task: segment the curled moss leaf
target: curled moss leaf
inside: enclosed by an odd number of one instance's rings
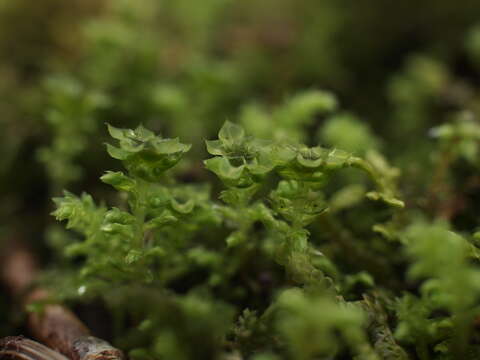
[[[141,178],[144,180],[154,182],[159,180],[165,171],[177,164],[185,153],[190,149],[190,145],[183,144],[177,139],[164,139],[141,126],[134,130],[128,129],[120,129],[107,125],[111,136],[119,141],[119,147],[117,147],[107,144],[107,150],[112,157],[122,161],[127,170],[133,175]]]

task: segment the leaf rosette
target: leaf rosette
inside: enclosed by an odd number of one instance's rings
[[[302,145],[293,145],[279,144],[274,147],[272,155],[277,166],[279,174],[286,179],[292,180],[314,182],[322,184],[327,180],[327,176],[329,172],[350,166],[352,157],[350,153],[335,149],[331,150],[320,147],[309,147]]]
[[[248,187],[261,181],[275,167],[270,155],[271,151],[271,146],[270,142],[256,139],[246,136],[242,127],[227,121],[219,132],[217,140],[206,141],[207,151],[216,157],[204,161],[206,168],[215,173],[227,186],[244,187]]]
[[[118,147],[107,144],[108,153],[114,158],[122,161],[126,169],[133,175],[147,181],[154,182],[158,181],[162,176],[164,172],[178,163],[184,154],[190,149],[191,145],[181,143],[178,138],[171,139],[158,137],[151,131],[145,128],[141,125],[134,130],[130,129],[121,129],[108,125],[108,130],[111,136],[118,141]]]

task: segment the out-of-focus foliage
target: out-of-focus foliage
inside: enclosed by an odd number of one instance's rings
[[[364,154],[369,151],[376,150],[380,147],[379,141],[368,126],[352,114],[345,113],[341,113],[327,120],[321,129],[319,136],[326,144],[358,154]]]
[[[240,121],[246,128],[249,131],[256,136],[266,139],[284,140],[293,142],[298,141],[307,141],[309,138],[304,129],[312,126],[316,116],[327,113],[333,112],[337,106],[337,100],[330,93],[319,91],[308,91],[297,94],[288,99],[285,103],[269,112],[260,105],[256,104],[246,105],[242,110],[240,117]]]
[[[194,1],[188,0],[0,1],[0,104],[2,133],[0,165],[2,236],[22,233],[49,267],[46,284],[55,288],[59,301],[90,304],[90,311],[107,311],[108,336],[134,359],[369,359],[475,359],[480,351],[478,327],[479,305],[479,193],[480,93],[477,79],[480,74],[480,2],[473,0],[454,2],[445,0],[340,2],[336,0]],[[11,300],[0,296],[0,334],[10,335],[21,319],[11,315]],[[67,230],[46,215],[52,211],[51,196],[55,196],[55,217],[66,222]]]

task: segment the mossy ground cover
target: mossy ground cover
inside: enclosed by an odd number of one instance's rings
[[[47,302],[60,302],[73,309],[97,332],[134,359],[314,360],[319,359],[477,359],[480,355],[479,321],[480,311],[479,159],[480,131],[479,112],[480,34],[478,2],[425,1],[420,4],[406,1],[386,6],[384,1],[372,0],[363,5],[333,1],[251,1],[211,0],[71,2],[72,8],[56,0],[46,0],[43,8],[25,1],[0,3],[0,61],[3,135],[0,143],[1,243],[23,241],[33,250],[43,267],[37,283],[51,292]],[[0,335],[28,334],[20,301],[4,288],[0,302]],[[43,302],[29,306],[27,311],[42,311]]]

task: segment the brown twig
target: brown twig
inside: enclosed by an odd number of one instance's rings
[[[436,166],[435,166],[427,200],[429,205],[439,217],[445,216],[445,211],[442,206],[451,195],[452,191],[451,184],[448,183],[448,176],[449,170],[454,159],[453,149],[456,142],[451,141],[441,153],[437,154]]]
[[[91,336],[89,329],[77,318],[75,314],[65,307],[58,304],[46,304],[40,312],[29,312],[27,316],[27,322],[29,330],[36,339],[74,360],[105,360],[124,359],[123,353],[105,341]],[[44,289],[31,287],[39,271],[33,254],[24,246],[15,243],[6,251],[7,255],[0,265],[0,277],[10,291],[12,295],[20,299],[25,306],[36,302],[49,300],[50,294]]]
[[[65,356],[39,343],[21,336],[15,337],[7,337],[0,340],[0,359],[23,360],[68,360]]]

